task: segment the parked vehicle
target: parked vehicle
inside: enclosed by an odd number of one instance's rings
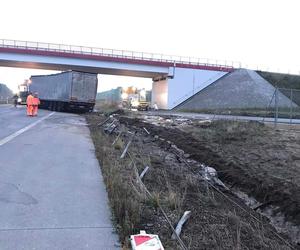
[[[121,96],[123,100],[122,105],[123,103],[123,107],[126,107],[136,109],[141,111],[144,110],[148,110],[150,106],[150,103],[147,101],[146,94],[147,93],[145,89],[138,89],[134,87],[129,87],[127,88],[122,88],[122,94]]]
[[[25,80],[23,84],[18,85],[18,95],[17,93],[18,97],[17,102],[19,105],[24,105],[26,104],[26,100],[28,95],[30,80]]]
[[[31,76],[30,80],[29,91],[35,93],[36,91],[41,102],[41,108],[46,108],[51,110],[60,111],[78,111],[85,112],[92,111],[94,107],[95,103],[98,82],[97,78],[97,74],[73,71],[69,71],[50,75],[45,75]]]

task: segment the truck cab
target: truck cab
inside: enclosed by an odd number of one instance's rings
[[[26,100],[29,93],[29,80],[25,80],[23,84],[18,85],[18,101],[17,99],[18,104],[23,105],[24,105],[26,104]]]

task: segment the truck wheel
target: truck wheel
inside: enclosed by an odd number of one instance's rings
[[[60,112],[61,112],[61,107],[62,107],[60,102],[58,102],[57,105],[57,111]]]
[[[65,103],[62,102],[61,105],[61,111],[64,112],[66,108]]]
[[[51,102],[50,105],[50,109],[51,111],[55,111],[55,102]]]

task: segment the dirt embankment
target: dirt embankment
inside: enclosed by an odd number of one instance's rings
[[[125,250],[128,245],[128,236],[145,229],[150,233],[158,234],[166,249],[179,249],[177,242],[170,239],[172,232],[161,212],[158,208],[158,204],[162,206],[171,222],[175,226],[184,211],[191,211],[192,216],[183,229],[181,237],[188,249],[289,249],[285,241],[279,238],[286,236],[277,236],[273,227],[269,225],[268,220],[249,208],[240,200],[229,191],[226,195],[231,201],[205,183],[199,173],[202,162],[220,169],[226,169],[228,159],[223,159],[221,155],[204,142],[194,136],[192,132],[186,132],[176,128],[158,126],[135,119],[124,117],[119,118],[121,125],[110,135],[106,134],[97,124],[106,119],[98,114],[89,114],[87,118],[95,145],[97,156],[100,162],[109,195],[110,203],[113,210],[115,223]],[[148,165],[150,169],[142,180],[152,195],[152,199],[141,195],[142,191],[136,181],[133,165],[137,168],[139,173]],[[122,151],[132,136],[131,132],[136,132],[130,148],[130,156],[120,159]],[[172,143],[185,151],[185,155],[179,155],[173,150]],[[112,144],[118,135],[120,131],[124,131],[113,147]],[[222,177],[230,181],[229,175],[224,171]],[[144,128],[150,131],[150,136],[145,132]],[[238,174],[238,168],[234,173]]]
[[[300,189],[299,185],[300,175],[300,159],[299,155],[300,151],[300,137],[298,133],[292,131],[278,132],[266,127],[259,123],[253,122],[247,123],[243,122],[219,121],[215,121],[209,126],[203,126],[196,123],[179,129],[175,128],[156,126],[152,124],[146,123],[139,119],[130,119],[123,117],[122,121],[128,124],[138,127],[145,127],[150,131],[161,136],[161,137],[171,141],[187,153],[193,159],[213,167],[219,172],[219,175],[223,181],[232,186],[236,185],[248,194],[253,196],[261,202],[270,205],[278,206],[279,211],[286,215],[287,219],[297,225],[300,225]]]

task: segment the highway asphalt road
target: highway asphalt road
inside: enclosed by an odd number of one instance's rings
[[[84,118],[78,115],[40,110],[38,117],[31,118],[26,116],[24,107],[15,108],[9,105],[0,105],[0,250],[39,249],[62,249],[66,250],[71,249],[118,249],[118,239],[111,222],[111,216],[106,192],[98,162],[95,156],[93,144]]]

